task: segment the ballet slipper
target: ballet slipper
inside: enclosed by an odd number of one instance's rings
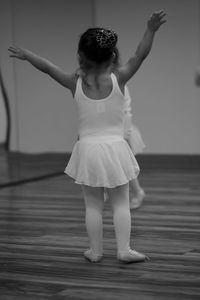
[[[137,192],[137,196],[131,197],[130,198],[130,209],[136,209],[140,207],[146,194],[145,193],[143,189],[141,189],[141,190]]]
[[[119,252],[117,257],[120,262],[129,263],[144,262],[147,258],[149,261],[149,258],[145,255],[134,250],[130,249],[128,251],[120,252]]]
[[[84,252],[84,257],[91,262],[98,262],[102,259],[102,255],[93,253],[92,249],[89,249]]]

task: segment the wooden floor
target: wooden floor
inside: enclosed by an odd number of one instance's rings
[[[80,188],[70,178],[63,174],[53,177],[6,187],[0,188],[0,300],[44,300],[48,299],[59,300],[96,300],[153,300],[200,299],[200,170],[152,170],[142,170],[140,177],[141,183],[147,194],[143,206],[132,214],[132,230],[131,243],[134,248],[148,255],[152,259],[144,263],[130,264],[126,265],[118,262],[116,258],[116,249],[111,210],[107,202],[104,213],[104,259],[99,264],[92,264],[85,260],[82,254],[88,245],[84,222],[84,205]]]

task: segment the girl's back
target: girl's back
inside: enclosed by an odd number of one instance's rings
[[[97,75],[93,75],[87,76],[87,78],[86,79],[84,75],[82,78],[82,88],[85,95],[89,98],[96,100],[100,100],[105,98],[108,97],[111,92],[113,88],[113,84],[112,79],[110,75],[110,73],[105,73],[103,74]]]
[[[78,108],[79,120],[79,137],[82,138],[83,136],[104,135],[117,135],[123,138],[124,116],[123,110],[124,112],[125,99],[118,85],[117,79],[115,75],[112,73],[105,77],[108,77],[103,79],[101,83],[99,80],[98,85],[96,83],[92,88],[86,84],[81,76],[78,77],[75,94],[74,97]]]

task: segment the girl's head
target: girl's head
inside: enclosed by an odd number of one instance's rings
[[[78,46],[78,51],[80,67],[85,70],[95,67],[99,67],[105,64],[109,65],[111,64],[117,50],[116,46],[118,38],[116,33],[114,31],[103,28],[90,28],[81,35]]]

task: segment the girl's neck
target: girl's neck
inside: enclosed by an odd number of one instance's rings
[[[110,75],[112,71],[112,67],[110,66],[108,67],[102,67],[96,68],[85,70],[83,70],[81,75],[84,77],[89,79],[89,78],[93,79],[91,78],[99,78]]]
[[[89,74],[93,75],[91,74],[99,75],[106,74],[110,73],[111,69],[111,66],[105,65],[107,66],[99,66],[86,70],[86,72],[89,76]]]
[[[108,68],[103,68],[96,70],[98,69],[93,70],[89,70],[86,72],[82,72],[81,76],[83,81],[86,86],[90,87],[94,87],[94,86],[98,88],[101,82],[105,80],[107,80],[108,76],[110,76],[111,72],[112,72],[112,68],[110,67]]]

